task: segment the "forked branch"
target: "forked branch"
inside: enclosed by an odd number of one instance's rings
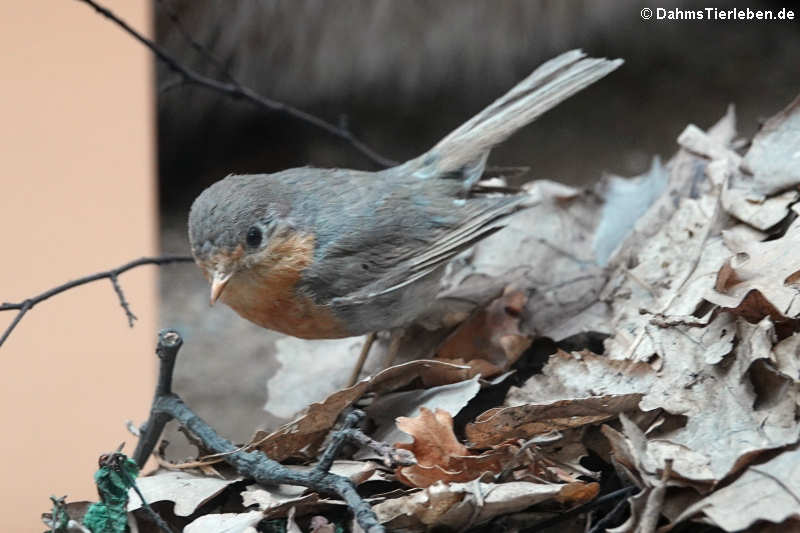
[[[354,514],[361,528],[368,533],[384,533],[384,529],[367,501],[361,497],[350,479],[330,472],[329,467],[347,439],[348,432],[357,424],[363,414],[358,412],[347,414],[337,437],[335,433],[316,468],[310,471],[300,471],[292,469],[270,459],[260,451],[246,451],[218,435],[215,430],[197,415],[171,390],[172,376],[177,355],[183,341],[176,331],[168,329],[160,331],[156,351],[160,360],[159,375],[149,419],[140,430],[140,439],[132,458],[140,465],[144,465],[154,448],[167,422],[174,419],[197,438],[207,450],[219,455],[242,475],[264,485],[289,484],[307,487],[324,494],[335,494],[345,501]]]
[[[189,256],[162,256],[158,257],[144,257],[130,262],[113,269],[88,275],[78,279],[67,282],[52,288],[40,294],[16,303],[0,303],[0,311],[9,311],[16,310],[17,314],[0,338],[0,347],[5,342],[25,314],[37,304],[63,292],[79,286],[103,279],[109,279],[118,298],[121,306],[128,320],[128,324],[132,327],[136,317],[132,312],[118,279],[119,275],[134,268],[144,265],[163,265],[181,262],[190,262],[194,259]]]

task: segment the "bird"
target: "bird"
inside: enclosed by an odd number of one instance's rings
[[[589,58],[580,50],[572,50],[545,62],[512,89],[449,134],[424,154],[398,165],[375,172],[330,168],[301,167],[270,174],[229,175],[206,188],[192,203],[188,220],[188,234],[193,258],[210,284],[210,303],[225,302],[242,317],[262,327],[304,339],[329,339],[369,335],[350,383],[356,380],[377,331],[400,331],[430,312],[444,268],[453,257],[503,228],[509,216],[526,206],[526,195],[477,195],[475,186],[483,175],[490,149],[567,98],[621,66],[622,59]]]

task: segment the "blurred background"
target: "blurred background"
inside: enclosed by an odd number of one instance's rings
[[[383,156],[400,161],[418,155],[553,55],[579,47],[591,55],[625,58],[626,65],[527,127],[494,152],[490,164],[531,168],[524,180],[544,178],[589,185],[606,173],[630,176],[644,172],[655,154],[667,160],[676,148],[675,139],[689,122],[707,128],[734,102],[742,136],[752,136],[761,120],[777,112],[800,92],[800,21],[643,21],[642,7],[696,9],[733,6],[779,10],[782,4],[765,0],[748,2],[593,0],[336,0],[109,0],[108,6],[189,68],[222,82],[233,78],[264,96],[344,125]],[[18,301],[67,280],[157,252],[188,254],[185,223],[190,202],[205,187],[229,173],[271,172],[301,165],[379,168],[343,141],[279,112],[265,112],[250,103],[186,84],[132,38],[76,0],[58,0],[44,9],[27,2],[3,2],[0,8],[3,90],[0,146],[6,170],[0,202],[0,233],[6,251],[0,264],[0,301]],[[1,449],[8,465],[0,491],[7,531],[42,531],[37,515],[48,508],[48,494],[93,499],[91,479],[97,457],[126,439],[124,420],[145,418],[152,390],[154,338],[158,327],[177,327],[186,339],[174,386],[202,416],[232,440],[245,441],[256,427],[272,427],[281,420],[264,412],[268,380],[277,369],[274,353],[279,336],[244,321],[223,305],[209,308],[207,283],[191,264],[155,270],[140,269],[121,279],[140,322],[131,331],[108,284],[80,288],[36,306],[0,350],[5,367],[1,416],[5,431]],[[172,455],[187,454],[189,448],[174,446]],[[13,318],[3,314],[0,329]]]

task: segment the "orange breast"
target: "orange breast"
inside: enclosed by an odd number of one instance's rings
[[[314,238],[293,233],[286,237],[274,236],[265,250],[260,253],[251,267],[233,276],[222,294],[221,299],[241,316],[263,327],[301,338],[312,339],[339,338],[348,336],[347,329],[341,321],[337,319],[328,307],[315,304],[309,296],[295,292],[303,270],[309,266],[313,258]]]

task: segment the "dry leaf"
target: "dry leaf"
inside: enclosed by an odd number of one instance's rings
[[[753,176],[752,190],[756,193],[766,196],[777,193],[800,183],[800,168],[797,164],[797,150],[800,145],[800,97],[798,97],[783,110],[768,120],[753,140],[752,144],[741,165],[743,170],[748,174]]]
[[[521,387],[511,387],[505,401],[507,407],[490,409],[479,416],[474,423],[468,425],[466,431],[471,444],[477,447],[486,447],[516,438],[528,438],[534,435],[605,421],[621,412],[637,408],[638,401],[651,386],[657,375],[648,364],[625,361],[616,361],[586,351],[569,354],[559,350],[549,360],[542,373],[531,378]]]
[[[602,302],[608,302],[605,309],[595,306],[575,318],[580,324],[586,314],[593,325],[597,323],[599,310],[607,317],[603,328],[598,331],[612,334],[605,342],[605,354],[611,358],[651,363],[658,370],[664,355],[653,342],[652,329],[658,323],[665,325],[678,322],[700,322],[702,317],[693,315],[705,305],[704,294],[714,284],[718,270],[730,254],[718,232],[728,219],[721,208],[719,196],[727,177],[715,177],[714,166],[729,170],[739,156],[729,148],[735,132],[735,117],[732,109],[707,134],[694,127],[687,128],[681,136],[681,141],[688,149],[681,150],[668,164],[669,176],[667,189],[637,222],[631,235],[618,249],[610,261],[614,269],[601,295]]]
[[[762,241],[767,238],[767,234],[744,224],[738,224],[721,231],[723,242],[728,250],[740,249],[745,246],[753,242],[757,242]]]
[[[402,417],[397,419],[397,427],[412,436],[414,440],[411,444],[398,442],[397,447],[411,451],[416,458],[418,464],[397,468],[396,473],[398,480],[412,487],[427,487],[439,481],[454,482],[466,482],[480,477],[485,473],[499,474],[515,457],[517,448],[510,446],[500,447],[480,455],[472,455],[464,445],[459,442],[453,431],[453,420],[449,413],[439,408],[434,412],[422,407],[419,416],[414,418]]]
[[[294,519],[296,511],[295,507],[291,507],[287,513],[286,524],[286,533],[303,533],[299,526],[297,524]]]
[[[441,481],[446,482],[466,482],[481,478],[486,474],[490,475],[489,479],[503,471],[510,464],[515,461],[517,448],[510,445],[504,445],[478,455],[451,456],[446,466],[418,464],[399,468],[395,473],[397,480],[409,486],[422,488],[427,487]]]
[[[536,435],[603,422],[623,412],[636,409],[643,394],[623,394],[568,400],[562,400],[540,404],[524,404],[519,406],[489,409],[477,417],[474,422],[466,426],[466,434],[471,448],[485,448],[497,445],[512,439],[527,439]]]
[[[354,337],[342,339],[318,340],[308,340],[285,336],[275,341],[275,356],[280,365],[278,369],[267,382],[268,399],[263,409],[279,417],[285,419],[293,416],[313,402],[318,402],[347,385],[350,373],[358,358],[359,353],[364,342],[364,337]],[[314,383],[314,387],[309,387],[308,383]],[[378,359],[370,358],[369,363]]]
[[[280,485],[276,487],[264,487],[257,485],[249,485],[241,494],[243,506],[247,508],[257,506],[263,517],[269,518],[284,517],[291,508],[300,508],[304,510],[308,507],[316,505],[319,501],[319,496],[315,494],[305,494],[306,488],[284,485]]]
[[[352,387],[337,392],[326,398],[323,402],[311,404],[304,415],[292,422],[282,426],[270,434],[260,431],[255,434],[249,445],[263,452],[273,460],[282,461],[290,457],[313,458],[322,442],[334,425],[342,411],[350,406],[366,392],[386,392],[406,385],[419,378],[451,383],[464,380],[469,373],[469,368],[436,361],[419,360],[391,367],[369,379],[363,380]]]
[[[423,406],[420,410],[420,415],[414,418],[404,417],[398,418],[396,422],[399,428],[414,438],[413,444],[399,443],[397,446],[412,451],[419,462],[429,465],[446,465],[451,455],[468,455],[468,449],[457,440],[453,431],[453,418],[447,411],[437,409],[433,412]]]
[[[406,435],[397,427],[395,420],[399,417],[415,417],[419,415],[421,409],[426,408],[430,410],[444,410],[455,417],[481,389],[477,375],[468,380],[435,387],[386,394],[376,399],[366,410],[368,417],[376,423],[377,427],[372,433],[372,437],[377,440],[392,443],[406,441]],[[359,454],[358,458],[371,457],[373,455],[365,455]]]
[[[503,370],[499,367],[488,361],[483,359],[471,359],[467,361],[459,358],[452,359],[437,356],[436,360],[456,365],[466,366],[470,368],[470,377],[476,376],[480,376],[483,378],[496,376],[502,374]]]
[[[174,471],[160,470],[151,475],[138,478],[137,485],[147,502],[151,504],[155,502],[164,501],[174,502],[174,513],[178,516],[188,516],[194,513],[198,507],[207,502],[222,492],[229,486],[241,480],[243,478],[223,479],[199,475],[186,471]],[[132,488],[129,493],[128,511],[133,511],[142,507],[142,503],[137,493]]]
[[[682,131],[677,140],[680,146],[692,152],[713,160],[723,160],[727,159],[739,164],[741,160],[740,156],[730,148],[729,144],[732,139],[731,135],[725,135],[721,138],[705,132],[692,123]],[[732,108],[729,108],[726,114],[720,122],[727,121],[734,113]],[[733,124],[734,132],[735,134],[735,124]]]
[[[556,495],[555,500],[563,504],[573,505],[585,503],[594,499],[599,494],[600,488],[600,484],[595,482],[583,483],[585,482],[574,482],[564,485],[560,492]]]
[[[735,319],[726,313],[721,313],[704,328],[692,328],[680,326],[660,330],[659,342],[667,355],[659,378],[642,400],[641,409],[646,410],[662,408],[671,413],[687,417],[685,425],[662,432],[658,437],[707,456],[714,479],[720,480],[753,458],[755,453],[789,444],[797,440],[799,428],[795,420],[796,406],[796,393],[771,394],[774,398],[768,402],[765,395],[775,391],[768,388],[760,394],[753,385],[753,361],[770,357],[770,351],[753,352],[768,349],[771,332]],[[707,351],[732,331],[736,332],[733,351],[715,364],[709,364]],[[756,408],[758,402],[763,402],[763,408]],[[730,347],[730,340],[725,340],[725,345]],[[758,339],[753,337],[762,336],[768,339]]]
[[[789,212],[789,206],[795,202],[800,196],[797,191],[787,191],[776,197],[754,199],[748,189],[740,188],[725,188],[722,192],[721,199],[723,208],[738,219],[759,230],[766,230],[777,224],[786,217]]]
[[[279,370],[267,381],[268,399],[263,409],[281,418],[294,418],[311,403],[322,401],[347,385],[352,370],[365,341],[365,337],[353,337],[342,339],[310,340],[282,337],[275,342],[276,358],[281,364]],[[447,330],[430,332],[420,327],[413,326],[406,329],[400,341],[400,349],[394,361],[395,367],[411,360],[430,359],[447,334]],[[372,346],[362,374],[376,374],[383,369],[390,342],[388,336],[379,335]],[[452,379],[445,375],[439,382],[426,381],[426,385],[452,383]],[[430,379],[434,381],[437,377],[434,372]],[[310,388],[307,383],[315,383]]]
[[[669,171],[666,190],[654,201],[646,212],[636,220],[632,231],[610,260],[610,264],[617,266],[630,262],[631,258],[641,254],[642,247],[648,243],[657,233],[663,232],[676,211],[681,207],[679,199],[694,198],[708,194],[714,190],[714,185],[703,179],[703,171],[707,164],[706,156],[700,157],[686,149],[681,149],[669,162],[666,166]],[[703,136],[702,141],[726,157],[730,154],[728,148],[735,135],[735,113],[732,105],[723,117]],[[701,131],[689,125],[686,130],[691,133]],[[677,250],[662,250],[670,255]],[[705,151],[695,146],[690,146],[696,151]],[[685,142],[687,137],[684,132],[681,137]]]
[[[763,464],[752,464],[734,481],[688,508],[677,520],[678,522],[689,519],[698,515],[703,516],[713,524],[727,531],[739,531],[749,527],[760,520],[779,524],[790,518],[800,519],[800,449],[786,450]]]
[[[775,345],[772,350],[772,355],[771,359],[775,363],[777,370],[794,381],[795,383],[800,382],[800,333],[796,333],[791,336],[784,339]]]
[[[654,235],[644,243],[637,254],[635,268],[621,266],[607,289],[612,295],[615,334],[605,341],[606,354],[613,359],[628,359],[640,362],[649,362],[657,368],[661,364],[664,353],[659,351],[650,332],[659,329],[650,323],[653,316],[692,315],[702,302],[706,290],[713,285],[716,274],[729,254],[720,237],[709,237],[718,214],[716,197],[705,196],[698,199],[682,199],[679,207]],[[643,315],[642,309],[649,311]]]
[[[750,243],[735,251],[735,255],[728,260],[720,270],[714,288],[706,293],[706,299],[743,316],[751,322],[757,322],[768,315],[773,321],[779,322],[800,317],[800,219],[796,219],[781,238],[771,241]]]
[[[200,517],[194,520],[183,529],[184,533],[244,533],[250,528],[256,525],[264,518],[261,512],[257,511],[250,511],[252,512],[240,513],[208,514]]]
[[[244,507],[257,506],[265,518],[285,517],[290,508],[295,508],[300,516],[313,511],[322,510],[333,505],[338,506],[344,505],[344,501],[322,500],[316,493],[306,494],[306,487],[291,485],[282,484],[273,486],[249,485],[241,494]],[[368,461],[335,460],[330,468],[330,472],[350,479],[356,486],[370,479],[377,469],[377,464]],[[314,464],[305,466],[292,466],[291,468],[299,472],[309,472],[314,468]]]
[[[658,486],[662,479],[662,475],[667,461],[672,461],[672,479],[679,480],[678,485],[686,484],[682,480],[689,480],[696,489],[707,491],[714,480],[714,476],[709,466],[709,457],[665,440],[649,440],[639,428],[622,414],[620,418],[625,433],[621,433],[604,424],[602,431],[611,444],[615,461],[623,466],[639,480],[640,485],[650,488]]]
[[[491,374],[484,374],[484,378],[494,376],[509,368],[531,343],[531,338],[520,331],[520,315],[524,310],[527,298],[524,292],[519,290],[507,290],[503,296],[495,300],[487,307],[479,310],[457,328],[445,341],[438,351],[437,359],[485,360],[498,369]],[[484,366],[484,371],[489,368]]]
[[[503,405],[512,407],[527,404],[540,404],[569,399],[585,399],[590,397],[635,394],[643,394],[649,390],[657,376],[649,364],[616,360],[586,351],[569,353],[559,350],[550,357],[541,374],[532,377],[525,382],[522,387],[511,387]]]
[[[437,483],[419,492],[377,504],[374,509],[380,521],[390,530],[405,529],[411,531],[421,531],[440,526],[452,530],[459,530],[484,523],[497,516],[519,511],[538,503],[557,498],[563,490],[574,494],[579,492],[567,485],[530,483],[526,482],[511,482],[499,484],[475,482],[466,483]]]

